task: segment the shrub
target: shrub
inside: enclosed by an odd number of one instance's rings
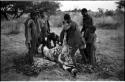
[[[119,27],[120,23],[116,20],[112,17],[114,16],[106,16],[98,18],[93,18],[94,25],[98,28],[107,29],[117,29]]]
[[[22,22],[20,21],[18,22],[19,19],[17,20],[5,21],[1,22],[1,33],[9,35],[12,34],[17,34],[23,31],[24,29],[24,25],[22,20]]]
[[[119,27],[119,23],[111,24],[113,23],[99,23],[96,25],[98,28],[107,29],[117,29]]]
[[[51,27],[61,27],[62,26],[63,16],[64,15],[54,15],[56,16],[52,15],[50,18],[49,22]]]
[[[114,14],[115,13],[111,10],[107,10],[105,13],[106,16],[113,16]]]
[[[82,24],[82,17],[81,13],[72,13],[71,16],[72,20],[75,21],[80,27]]]

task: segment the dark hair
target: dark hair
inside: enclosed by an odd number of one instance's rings
[[[65,14],[64,16],[64,20],[70,20],[71,18],[69,14]]]
[[[31,19],[32,18],[37,14],[35,12],[31,12],[30,15]]]
[[[87,11],[86,7],[85,9],[84,7],[81,11],[81,12],[86,13]]]

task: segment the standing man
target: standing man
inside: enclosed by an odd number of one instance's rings
[[[85,52],[86,58],[87,56],[88,62],[89,64],[93,64],[94,65],[96,60],[95,59],[95,44],[94,46],[96,37],[95,31],[96,29],[94,25],[93,27],[93,22],[92,18],[88,15],[86,7],[85,9],[84,7],[81,11],[81,13],[83,17],[83,26],[81,32],[82,33],[83,32],[84,33],[83,37],[85,38],[86,44],[86,49],[84,50]]]
[[[38,42],[37,46],[39,46],[39,44],[43,43],[44,44],[45,37],[47,37],[48,30],[48,26],[45,24],[47,24],[45,18],[43,14],[38,11],[37,12],[37,16],[35,20],[36,27],[37,27],[38,38],[39,42]]]
[[[37,50],[36,46],[38,42],[37,36],[38,34],[37,33],[37,29],[36,25],[34,21],[36,17],[36,13],[35,12],[31,12],[30,15],[30,16],[26,21],[24,24],[25,24],[25,35],[26,41],[25,39],[25,44],[28,49],[28,57],[27,55],[28,58],[27,59],[29,64],[32,65],[33,63],[33,57],[35,53],[36,55],[36,48]]]
[[[49,49],[51,46],[51,44],[47,37],[48,37],[48,35],[50,32],[50,27],[47,16],[44,12],[45,11],[40,11],[42,12],[38,11],[38,16],[35,21],[36,25],[38,29],[37,33],[40,33],[38,35],[38,39],[37,48],[41,45],[39,44],[43,44],[41,49],[42,53],[43,56],[43,47],[46,45]]]
[[[79,49],[82,56],[82,62],[86,62],[86,57],[85,59],[84,51],[83,51],[85,47],[85,42],[80,32],[80,29],[79,29],[77,24],[73,21],[72,22],[71,18],[69,14],[65,14],[64,17],[64,23],[68,24],[68,27],[67,25],[63,27],[63,29],[60,35],[60,42],[62,43],[63,42],[64,34],[67,33],[67,37],[66,38],[67,44],[71,47],[69,51],[69,53],[71,56],[73,60],[73,63],[76,67],[76,62],[75,53],[77,50],[78,49]]]

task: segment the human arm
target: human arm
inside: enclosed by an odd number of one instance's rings
[[[61,59],[62,54],[61,53],[58,57],[58,59],[59,63],[64,64],[64,63]]]
[[[48,20],[47,20],[48,32],[50,32],[50,25]]]
[[[64,36],[65,30],[63,29],[60,34],[59,42],[61,43],[62,46]]]

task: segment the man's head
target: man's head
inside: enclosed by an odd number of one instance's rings
[[[33,20],[35,18],[35,14],[36,13],[32,12],[31,11],[30,16]]]
[[[64,30],[68,30],[70,28],[71,18],[69,14],[65,14],[64,16],[64,20],[63,24]]]
[[[81,13],[83,16],[87,15],[87,9],[85,8],[84,7],[81,11]]]
[[[44,18],[44,14],[43,11],[40,11],[40,17],[43,18]]]
[[[47,12],[43,11],[40,11],[40,15],[42,19],[44,19],[48,20],[48,17]]]
[[[70,15],[69,14],[65,14],[64,16],[64,20],[66,23],[70,23],[71,19]]]
[[[38,12],[34,11],[30,13],[30,17],[33,19],[34,19],[39,15]]]

